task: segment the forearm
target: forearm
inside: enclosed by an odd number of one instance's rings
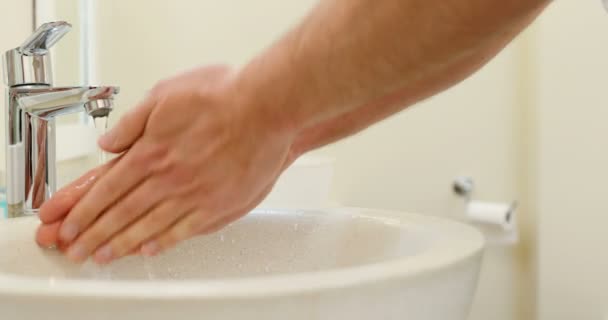
[[[522,19],[505,32],[477,50],[465,55],[449,64],[437,69],[426,76],[411,82],[405,87],[380,99],[303,129],[299,132],[293,145],[294,154],[298,155],[334,142],[363,130],[371,125],[380,121],[461,81],[480,68],[495,56],[537,17],[545,7],[543,6]]]
[[[239,81],[240,92],[247,98],[255,101],[255,114],[267,121],[298,130],[350,111],[371,101],[377,101],[409,86],[414,82],[433,74],[494,41],[524,17],[542,5],[546,0],[491,1],[481,0],[386,0],[381,2],[373,0],[325,0],[302,23],[280,41],[256,58],[240,72]]]

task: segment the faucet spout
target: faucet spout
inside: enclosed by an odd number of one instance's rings
[[[83,111],[82,106],[90,116],[105,116],[110,112],[113,106],[113,99],[115,95],[119,93],[119,88],[110,86],[102,86],[98,87],[49,87],[29,89],[23,89],[17,88],[12,92],[16,106],[25,112],[43,118],[50,118],[65,114]]]

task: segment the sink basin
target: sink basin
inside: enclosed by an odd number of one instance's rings
[[[154,258],[129,257],[102,268],[88,262],[82,265],[72,265],[55,251],[38,248],[32,239],[38,218],[29,217],[0,221],[0,319],[113,319],[182,319],[249,320],[374,319],[465,320],[475,290],[482,254],[483,238],[477,231],[466,225],[426,216],[356,208],[339,208],[319,211],[277,210],[257,210],[217,233],[188,241],[173,250]]]

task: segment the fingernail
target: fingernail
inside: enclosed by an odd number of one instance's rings
[[[69,223],[61,226],[61,229],[59,235],[60,239],[64,242],[70,242],[75,239],[78,234],[78,227],[74,224]]]
[[[106,245],[96,251],[94,258],[95,262],[99,263],[100,264],[105,264],[110,262],[113,258],[113,253],[112,248],[108,245]]]
[[[37,242],[37,244],[41,249],[50,250],[56,249],[57,247],[55,243],[48,244],[44,244]]]
[[[69,247],[69,248],[66,255],[71,261],[78,262],[84,261],[86,258],[86,253],[83,246],[79,245],[80,244],[76,244]]]
[[[143,245],[141,249],[141,253],[142,255],[147,257],[151,257],[159,253],[160,248],[157,242],[155,241],[150,241]]]

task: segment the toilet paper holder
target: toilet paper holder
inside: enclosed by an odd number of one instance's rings
[[[461,176],[456,178],[453,182],[452,188],[455,194],[463,198],[467,204],[472,202],[472,195],[474,191],[475,187],[475,183],[473,178],[465,176]],[[514,215],[518,205],[518,201],[514,200],[510,204],[507,210],[505,218],[506,222],[511,223]]]
[[[471,199],[475,188],[474,180],[471,177],[461,176],[456,178],[453,182],[452,188],[454,193],[465,200],[465,206],[463,216],[466,222],[477,227],[484,235],[488,245],[495,246],[510,246],[518,243],[519,236],[516,213],[517,205],[517,201],[507,202],[490,202],[475,200]]]
[[[466,200],[470,200],[470,198],[474,189],[474,180],[470,177],[466,177],[462,176],[456,178],[453,183],[453,191],[458,195],[466,199]]]

